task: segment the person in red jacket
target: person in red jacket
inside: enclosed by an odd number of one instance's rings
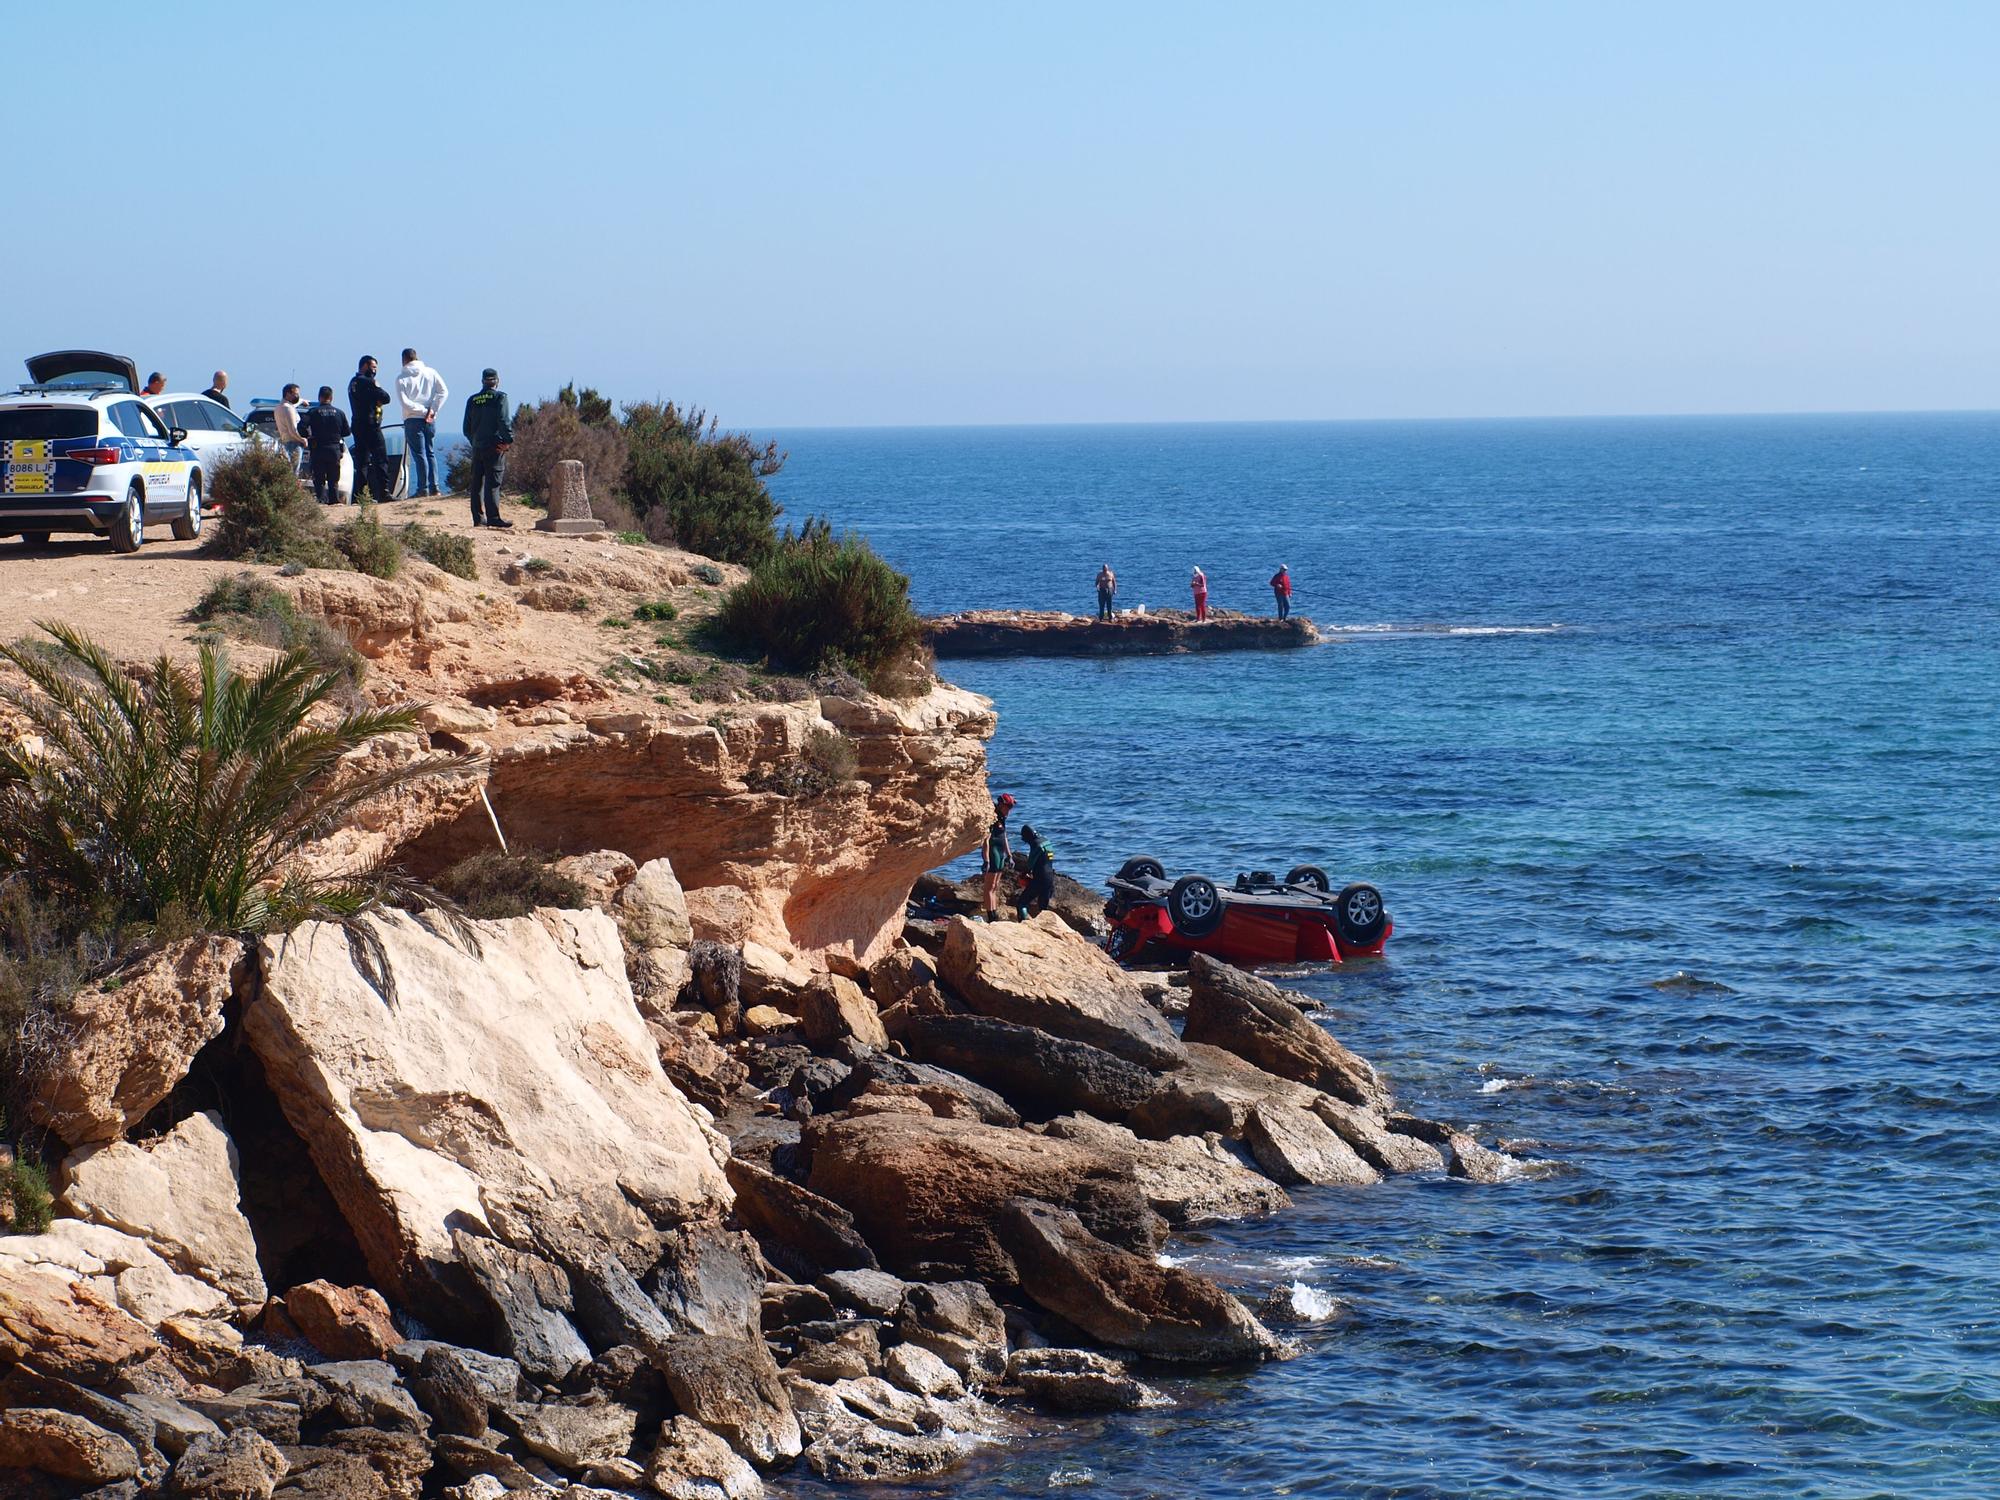
[[[1191,580],[1194,606],[1194,618],[1197,623],[1207,620],[1208,580],[1203,572],[1197,564],[1193,569]]]
[[[1281,563],[1276,573],[1270,581],[1274,594],[1278,618],[1282,620],[1288,618],[1292,583],[1287,567]]]

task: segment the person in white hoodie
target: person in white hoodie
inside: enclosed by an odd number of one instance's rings
[[[396,381],[396,391],[402,414],[406,438],[407,495],[411,498],[439,494],[435,455],[435,416],[449,394],[445,383],[437,372],[423,362],[414,348],[405,348],[402,355],[402,367]]]

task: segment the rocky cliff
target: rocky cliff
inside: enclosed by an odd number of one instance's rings
[[[978,610],[934,618],[926,623],[933,648],[941,659],[975,657],[1133,655],[1293,649],[1318,643],[1322,638],[1313,623],[1302,616],[1281,620],[1218,610],[1199,623],[1186,611],[1123,612],[1108,621],[1048,611]]]

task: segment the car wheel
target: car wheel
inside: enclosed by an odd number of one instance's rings
[[[1350,947],[1363,948],[1371,947],[1381,939],[1386,919],[1386,914],[1381,895],[1374,886],[1363,883],[1346,886],[1339,895],[1336,905],[1336,918],[1342,942]]]
[[[29,546],[42,546],[48,543],[50,536],[48,532],[31,532],[19,532],[19,538],[22,543]]]
[[[1302,865],[1290,870],[1285,879],[1285,885],[1306,886],[1321,892],[1327,892],[1331,890],[1329,877],[1322,868],[1309,865]]]
[[[1164,879],[1164,867],[1158,859],[1151,857],[1133,857],[1124,862],[1117,873],[1117,879],[1131,881],[1142,879]]]
[[[186,541],[196,539],[200,534],[203,522],[202,501],[199,474],[190,476],[187,499],[183,515],[174,519],[171,528],[173,537],[177,540]]]
[[[1184,937],[1199,938],[1211,932],[1220,924],[1223,914],[1223,905],[1220,894],[1213,881],[1201,876],[1186,876],[1175,882],[1169,894],[1168,908],[1175,930]]]
[[[110,537],[114,550],[123,553],[137,552],[144,543],[145,508],[144,493],[141,485],[136,479],[129,487],[124,508],[111,525]]]

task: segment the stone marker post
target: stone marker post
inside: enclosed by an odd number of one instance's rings
[[[536,529],[561,535],[582,535],[602,532],[605,528],[592,514],[587,497],[584,467],[580,461],[567,459],[556,462],[553,477],[552,492],[548,498],[548,513],[535,523]]]

